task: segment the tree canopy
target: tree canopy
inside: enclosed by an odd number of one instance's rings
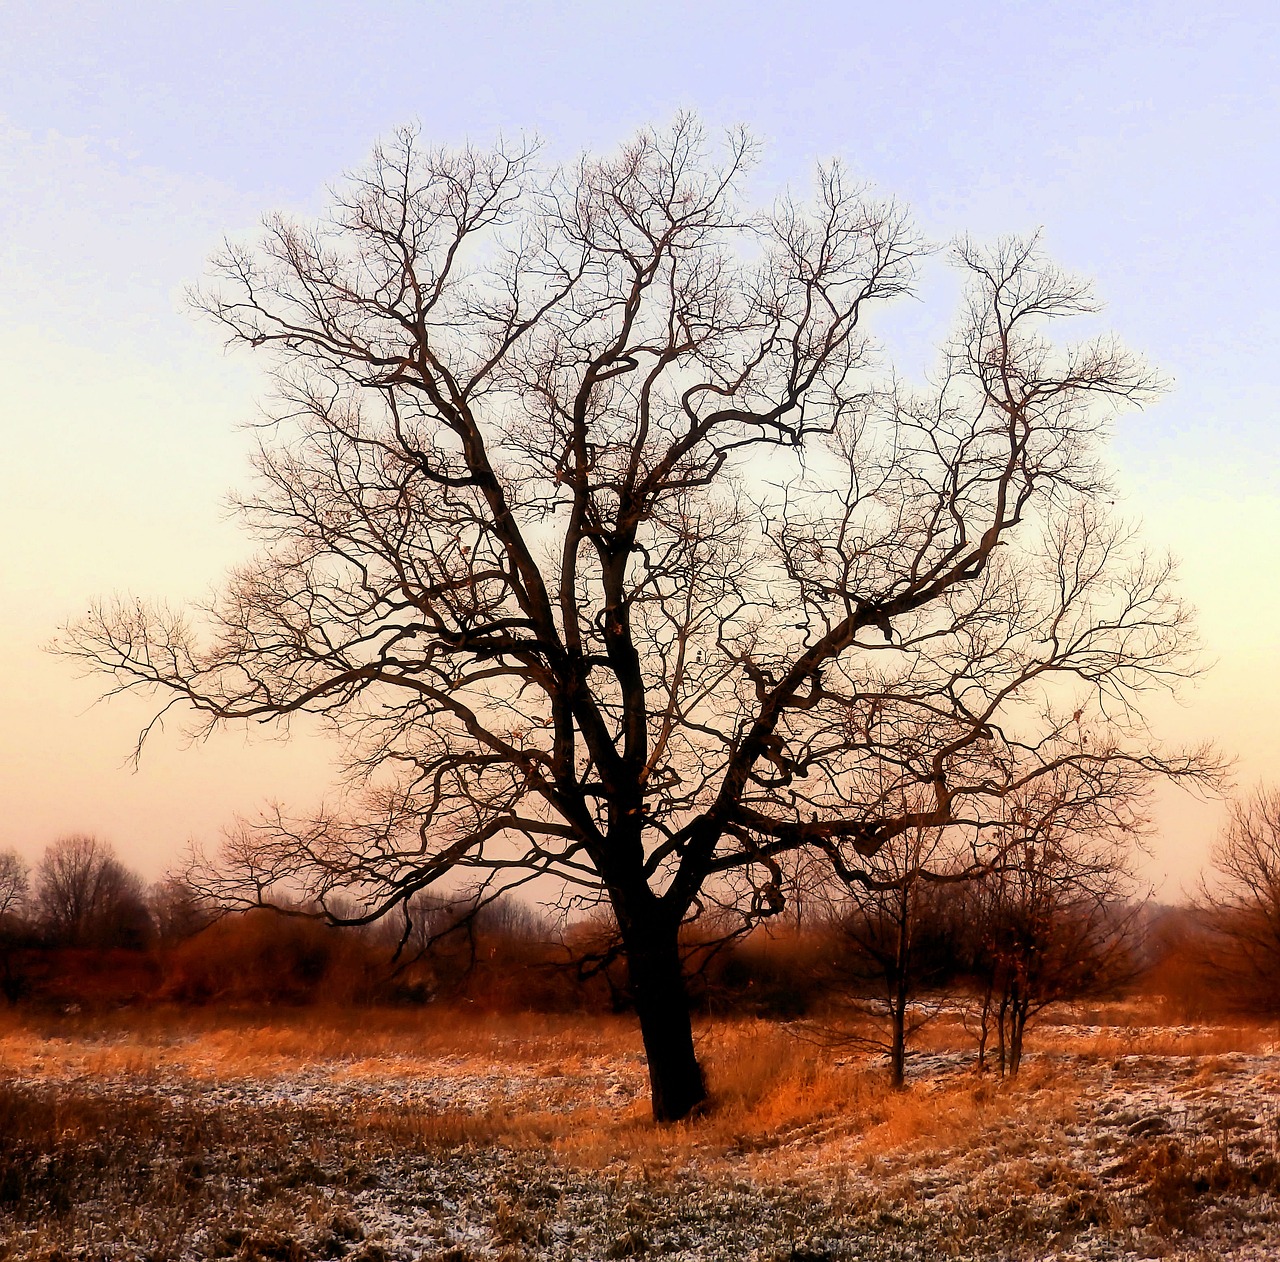
[[[911,291],[923,246],[902,208],[859,187],[838,163],[819,168],[814,198],[749,209],[739,192],[755,150],[742,131],[714,151],[696,120],[681,116],[668,130],[645,130],[614,155],[548,169],[532,144],[444,150],[402,130],[334,193],[329,215],[314,224],[272,216],[258,242],[227,245],[195,302],[237,343],[268,355],[277,387],[257,457],[257,490],[237,505],[261,550],[195,615],[125,601],[99,605],[70,629],[64,650],[208,724],[285,721],[302,711],[327,718],[342,739],[352,788],[341,810],[304,818],[277,814],[233,838],[217,872],[221,894],[266,901],[284,883],[340,918],[372,919],[461,871],[503,885],[546,873],[615,911],[650,1063],[657,1117],[682,1117],[704,1099],[679,968],[678,929],[712,896],[765,915],[782,902],[780,855],[811,847],[847,872],[894,838],[924,827],[998,831],[1005,799],[1064,767],[1102,801],[1119,801],[1156,773],[1196,777],[1211,769],[1204,751],[1162,752],[1141,721],[1142,697],[1194,671],[1188,613],[1171,587],[1171,563],[1146,551],[1115,513],[1099,447],[1109,416],[1157,389],[1155,375],[1110,337],[1063,349],[1046,339],[1049,321],[1095,310],[1087,285],[1047,262],[1033,239],[952,248],[968,284],[959,322],[930,380],[914,390],[884,373],[866,326],[875,308]]]

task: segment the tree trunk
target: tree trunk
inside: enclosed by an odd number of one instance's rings
[[[900,999],[895,1003],[892,1015],[891,1071],[891,1085],[896,1089],[905,1086],[905,1034],[906,1012],[905,1003]]]
[[[1010,1021],[1011,1030],[1010,1045],[1010,1077],[1016,1077],[1019,1073],[1022,1056],[1024,1036],[1028,1012],[1028,1006],[1026,1002],[1019,999],[1014,1004]]]
[[[896,1090],[905,1086],[906,1029],[911,989],[911,939],[913,900],[914,890],[909,886],[902,888],[897,919],[897,937],[891,1005],[892,1010],[891,1083]]]
[[[640,1023],[650,1077],[653,1118],[660,1123],[679,1121],[693,1113],[707,1098],[705,1080],[694,1050],[689,1002],[678,942],[678,926],[660,924],[633,926],[624,935],[631,995]]]

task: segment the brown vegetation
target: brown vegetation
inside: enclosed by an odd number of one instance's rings
[[[924,1256],[1048,1256],[1078,1238],[1109,1257],[1184,1255],[1182,1242],[1227,1257],[1233,1240],[1272,1241],[1266,1207],[1280,1188],[1280,1136],[1264,1106],[1277,1079],[1273,1031],[1255,1026],[1177,1034],[1153,1025],[1158,1007],[1133,1003],[1101,1013],[1055,1013],[1016,1085],[974,1073],[972,1046],[960,1021],[945,1017],[927,1027],[929,1063],[899,1092],[886,1092],[883,1067],[865,1055],[834,1054],[773,1021],[701,1021],[695,1029],[718,1106],[711,1116],[660,1129],[645,1116],[640,1039],[626,1020],[428,1010],[284,1010],[152,1009],[105,1016],[13,1014],[0,1021],[0,1053],[10,1076],[0,1083],[0,1231],[12,1260],[76,1256],[110,1244],[117,1258],[358,1259],[362,1262],[561,1257],[616,1257],[665,1252],[698,1257],[877,1259]],[[604,1079],[626,1083],[622,1097],[601,1100]],[[1092,1032],[1062,1022],[1097,1018]]]

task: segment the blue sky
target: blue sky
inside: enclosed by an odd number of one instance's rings
[[[189,836],[215,837],[220,824],[266,797],[315,797],[324,781],[324,750],[302,736],[290,746],[230,737],[192,751],[166,735],[134,774],[121,766],[144,709],[130,700],[89,708],[96,692],[38,647],[92,595],[122,590],[179,600],[203,594],[246,547],[220,505],[245,475],[257,371],[185,314],[181,295],[224,233],[243,234],[268,210],[317,211],[327,186],[364,158],[375,138],[412,119],[440,143],[536,131],[556,156],[616,145],[638,126],[694,107],[712,127],[746,121],[767,146],[754,185],[766,199],[784,185],[805,186],[815,161],[838,153],[857,175],[908,205],[931,240],[1040,230],[1053,257],[1095,280],[1111,326],[1174,382],[1161,403],[1121,421],[1111,450],[1125,513],[1143,519],[1149,540],[1178,554],[1214,668],[1183,706],[1161,705],[1155,720],[1172,739],[1212,738],[1238,758],[1241,783],[1276,775],[1280,759],[1276,555],[1280,540],[1280,457],[1273,380],[1280,322],[1277,222],[1280,20],[1273,5],[932,3],[748,6],[721,4],[99,4],[8,1],[0,11],[0,521],[7,542],[0,557],[0,842],[34,857],[52,837],[77,828],[101,833],[150,876],[158,874]],[[881,332],[906,374],[918,374],[949,322],[953,280],[940,263],[925,272],[920,300],[891,315]],[[1166,797],[1150,875],[1175,890],[1201,863],[1221,810]]]

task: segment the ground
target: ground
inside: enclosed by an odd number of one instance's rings
[[[878,1054],[832,1045],[804,1026],[733,1020],[703,1023],[698,1036],[717,1104],[707,1118],[659,1129],[647,1120],[644,1067],[633,1028],[623,1019],[480,1015],[441,1011],[389,1012],[10,1014],[0,1026],[0,1259],[344,1259],[354,1262],[653,1258],[763,1260],[1262,1258],[1280,1257],[1280,1042],[1263,1026],[1171,1027],[1132,1005],[1104,1012],[1063,1011],[1034,1029],[1020,1079],[1004,1083],[975,1069],[973,1042],[954,1015],[927,1029],[904,1092],[891,1092]]]

